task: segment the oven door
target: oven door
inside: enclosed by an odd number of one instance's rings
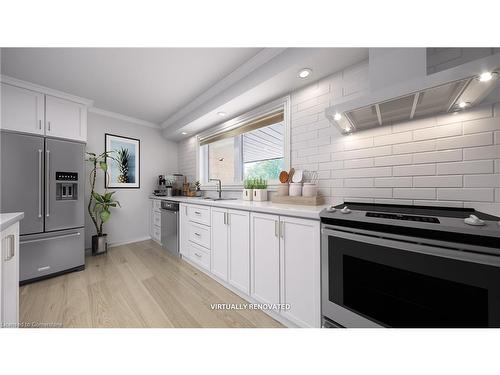
[[[500,327],[500,257],[464,251],[383,237],[386,234],[371,235],[347,232],[325,225],[323,229],[322,242],[322,312],[323,316],[345,327]]]

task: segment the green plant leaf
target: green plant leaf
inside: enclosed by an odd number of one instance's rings
[[[103,161],[101,161],[100,163],[99,161],[100,168],[104,171],[106,172],[108,168],[107,163]]]
[[[108,210],[102,210],[104,211],[100,212],[100,217],[103,223],[107,221],[109,218],[111,214]]]

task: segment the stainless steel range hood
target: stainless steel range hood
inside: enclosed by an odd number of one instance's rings
[[[369,65],[370,75],[370,91],[365,95],[355,99],[338,103],[326,109],[325,113],[327,118],[344,134],[365,129],[407,121],[414,119],[450,112],[465,110],[477,105],[500,83],[498,72],[500,65],[500,54],[495,54],[432,74],[427,74],[427,67],[425,57],[425,47],[416,49],[371,49]],[[490,80],[481,81],[479,77],[483,72],[494,72]]]

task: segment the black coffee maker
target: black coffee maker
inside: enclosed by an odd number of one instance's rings
[[[158,177],[157,188],[158,189],[154,190],[154,195],[159,196],[166,196],[167,194],[166,180],[164,175],[159,175]]]

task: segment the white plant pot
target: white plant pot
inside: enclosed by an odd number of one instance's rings
[[[267,189],[253,189],[253,200],[256,201],[267,201]]]
[[[250,201],[253,199],[253,189],[243,189],[243,193],[242,194],[243,200]]]

